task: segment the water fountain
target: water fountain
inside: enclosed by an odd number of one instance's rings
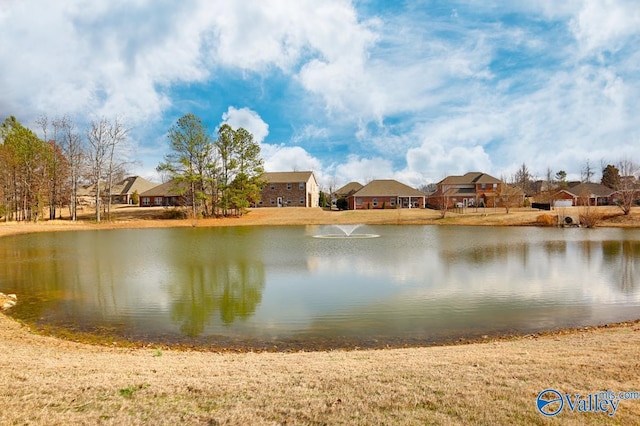
[[[356,229],[362,226],[362,224],[339,224],[331,226],[334,228],[338,228],[342,233],[321,233],[312,236],[315,238],[340,239],[353,239],[372,238],[376,238],[380,236],[379,234],[363,233],[355,233]]]

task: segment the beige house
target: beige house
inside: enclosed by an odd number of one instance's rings
[[[140,194],[153,188],[159,184],[153,183],[139,176],[131,176],[114,185],[111,189],[111,197],[113,203],[129,204],[133,204],[132,197],[134,193]]]
[[[111,191],[111,202],[114,204],[133,204],[133,195],[136,191],[139,195],[159,185],[149,181],[139,176],[130,176],[112,186]],[[95,206],[96,185],[85,185],[79,187],[77,193],[77,201],[79,205],[88,205]],[[108,190],[106,182],[100,182],[101,203],[106,203],[108,200],[107,194]]]
[[[256,207],[319,207],[319,187],[313,171],[304,171],[302,172],[267,172],[263,173],[262,178],[266,183],[261,192],[261,200]]]

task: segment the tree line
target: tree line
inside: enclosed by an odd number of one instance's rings
[[[623,158],[613,164],[602,163],[602,176],[599,183],[615,191],[616,197],[615,203],[622,211],[624,215],[630,214],[632,207],[640,203],[640,165],[631,159]],[[545,181],[537,181],[524,162],[510,180],[512,186],[518,188],[526,195],[540,194],[545,201],[551,201],[553,194],[559,190],[568,189],[570,184],[567,180],[567,173],[563,170],[553,173],[551,169],[547,169]],[[588,159],[581,171],[580,183],[597,183],[592,180],[596,173],[596,169]],[[544,182],[544,187],[538,186],[536,182]]]
[[[244,214],[249,206],[258,202],[264,182],[260,179],[264,171],[259,144],[255,142],[251,133],[241,127],[235,130],[226,123],[219,127],[215,140],[209,133],[199,117],[193,114],[185,114],[169,130],[168,137],[171,151],[165,157],[163,162],[158,165],[157,171],[166,175],[175,182],[174,192],[186,198],[186,205],[191,207],[190,213],[191,217],[204,217],[238,215]]]
[[[36,120],[42,139],[32,130],[24,126],[13,116],[6,118],[0,125],[0,216],[6,221],[38,221],[46,211],[50,220],[61,216],[63,207],[68,207],[71,219],[76,221],[78,210],[78,191],[81,184],[95,185],[96,220],[100,222],[103,196],[110,209],[111,191],[116,179],[122,177],[127,161],[123,160],[128,131],[118,119],[110,120],[105,118],[91,122],[84,136],[67,115],[50,120],[44,115]]]
[[[50,119],[44,115],[35,120],[40,137],[35,131],[24,126],[12,115],[0,123],[0,218],[6,221],[36,221],[46,216],[50,219],[62,218],[63,208],[67,208],[71,220],[77,220],[79,208],[79,190],[81,186],[91,186],[95,204],[95,221],[101,221],[103,213],[110,214],[112,190],[117,182],[122,180],[132,164],[128,134],[130,130],[117,118],[91,121],[85,130],[81,131],[67,115]],[[175,191],[186,199],[193,216],[205,216],[243,214],[250,205],[258,201],[262,185],[263,161],[260,156],[260,148],[249,132],[241,128],[235,130],[225,123],[220,127],[215,141],[198,118],[192,114],[186,114],[167,132],[171,151],[156,169],[175,182]]]

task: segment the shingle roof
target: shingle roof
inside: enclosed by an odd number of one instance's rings
[[[449,176],[442,180],[439,184],[472,184],[483,183],[487,184],[500,183],[500,180],[490,175],[480,172],[469,172],[462,176]]]
[[[600,197],[607,197],[614,193],[614,190],[604,185],[595,183],[581,183],[563,191],[565,191],[575,196],[582,196],[586,194],[590,195],[594,195]]]
[[[266,181],[270,183],[286,183],[303,182],[307,182],[312,175],[313,177],[313,171],[303,171],[301,172],[263,172],[262,178]],[[314,178],[315,181],[315,175]]]
[[[138,176],[131,176],[118,183],[114,185],[111,191],[112,194],[131,194],[136,191],[140,193],[147,191],[158,185]]]
[[[140,194],[140,196],[150,197],[151,196],[175,196],[180,195],[180,187],[186,187],[186,184],[177,184],[174,179],[167,182],[156,186]]]
[[[343,195],[350,195],[350,194],[358,191],[363,188],[363,185],[358,182],[351,182],[336,190],[334,194]]]
[[[359,190],[352,196],[416,196],[423,197],[426,195],[418,190],[401,183],[395,180],[374,180],[369,183]]]

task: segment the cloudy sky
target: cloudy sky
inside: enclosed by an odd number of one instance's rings
[[[481,170],[497,177],[510,177],[523,162],[539,178],[562,169],[578,180],[588,160],[595,168],[628,157],[640,163],[640,5],[637,0],[568,0],[564,1],[434,0],[399,1],[353,0],[183,0],[0,0],[0,120],[10,115],[35,130],[35,119],[43,114],[53,118],[67,113],[81,128],[93,119],[118,117],[127,123],[138,162],[131,172],[157,180],[155,168],[168,151],[167,130],[180,116],[190,112],[200,116],[213,135],[223,122],[249,130],[261,145],[267,171],[314,170],[323,185],[394,178],[415,186],[440,180],[449,175]]]

